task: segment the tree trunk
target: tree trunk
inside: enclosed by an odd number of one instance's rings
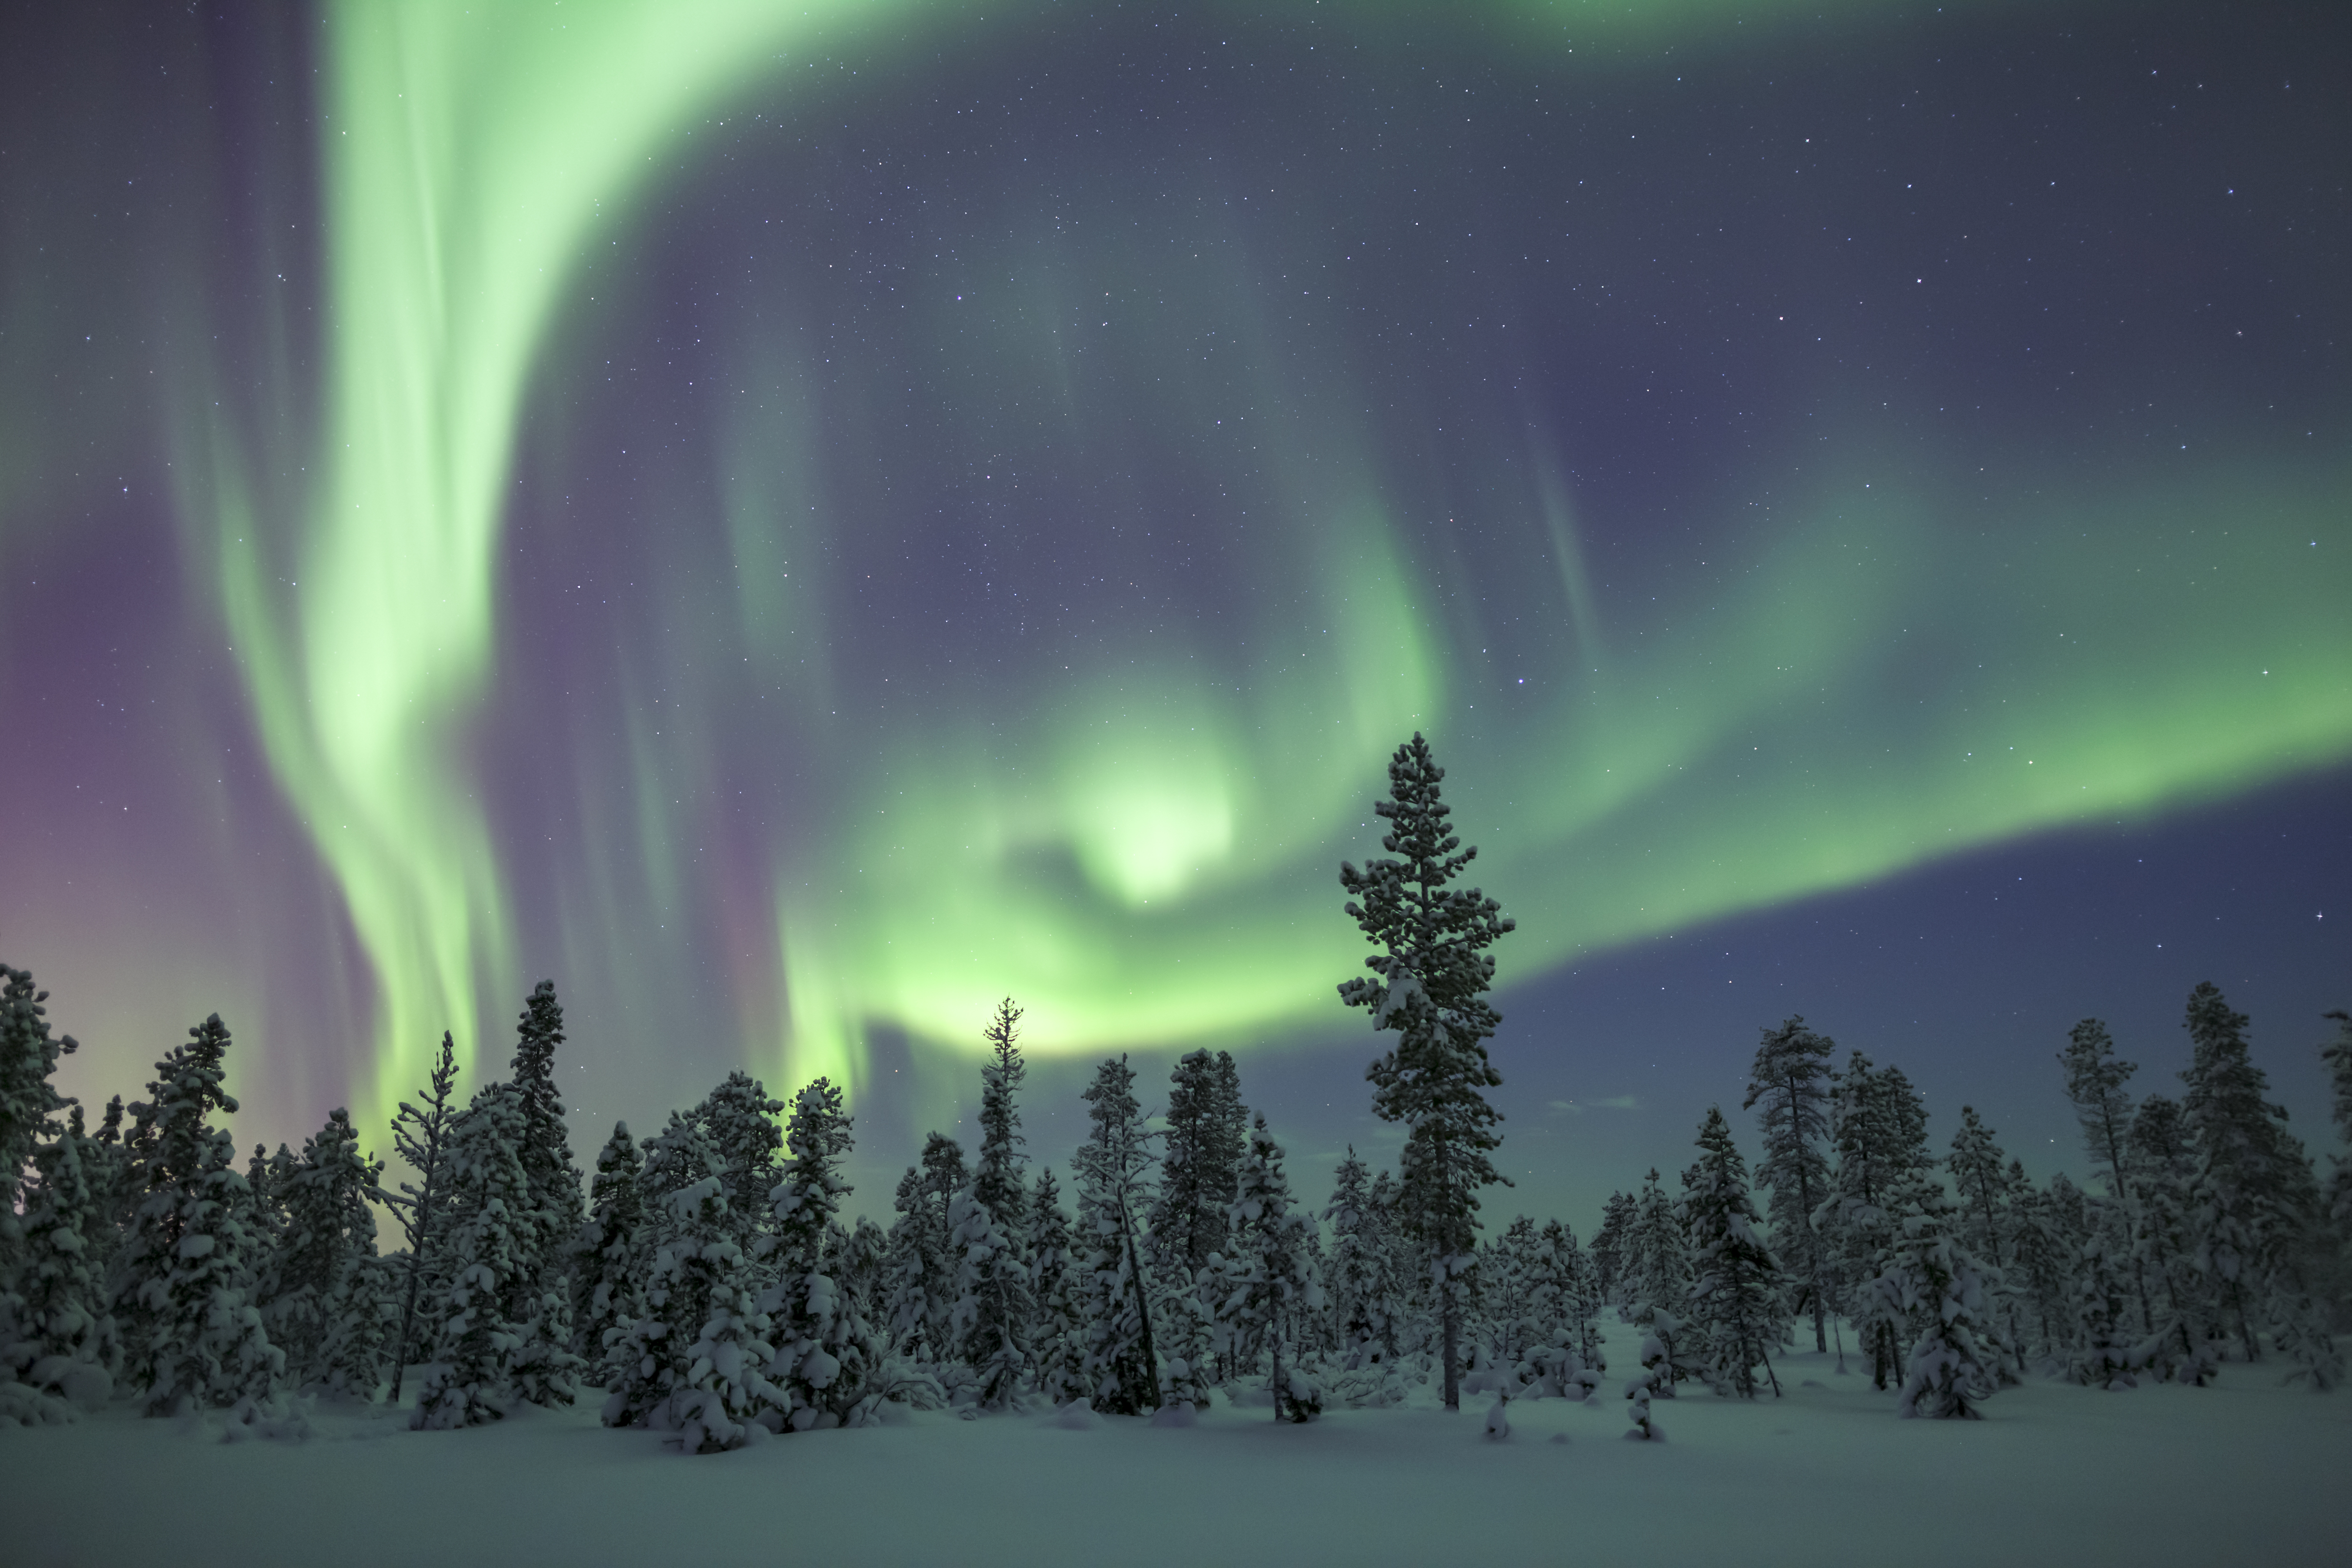
[[[1444,1404],[1448,1410],[1459,1411],[1458,1347],[1459,1334],[1459,1310],[1449,1267],[1443,1289],[1445,1292],[1443,1312]]]
[[[1128,1257],[1131,1288],[1140,1323],[1140,1346],[1149,1384],[1149,1407],[1155,1410],[1160,1407],[1158,1359],[1156,1353],[1147,1292],[1142,1278],[1142,1261],[1135,1239],[1131,1216],[1123,1200],[1119,1205],[1123,1238]]]

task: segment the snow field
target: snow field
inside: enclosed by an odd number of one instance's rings
[[[1432,1563],[1458,1559],[1765,1564],[2342,1563],[2352,1538],[2352,1402],[2276,1386],[2274,1368],[2229,1365],[2217,1386],[2105,1393],[2039,1381],[1996,1395],[1980,1423],[1896,1419],[1894,1396],[1808,1352],[1780,1363],[1788,1397],[1742,1404],[1689,1389],[1654,1406],[1664,1444],[1628,1443],[1620,1375],[1590,1403],[1514,1400],[1505,1441],[1484,1436],[1488,1398],[1328,1414],[1303,1426],[1217,1399],[1190,1428],[1101,1415],[1076,1428],[1046,1411],[961,1420],[955,1413],[899,1413],[885,1426],[784,1437],[732,1454],[683,1458],[654,1433],[602,1429],[590,1403],[456,1432],[408,1432],[404,1411],[320,1405],[308,1443],[220,1443],[217,1427],[142,1419],[126,1404],[64,1428],[0,1430],[0,1563],[25,1568],[133,1563],[598,1564],[670,1562],[891,1563]],[[1633,1331],[1612,1321],[1612,1365],[1630,1362]]]

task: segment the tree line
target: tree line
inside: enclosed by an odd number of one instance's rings
[[[2246,1018],[2201,984],[2187,1008],[2195,1055],[2179,1099],[2127,1092],[2134,1072],[2096,1019],[2076,1026],[2060,1061],[2101,1191],[2030,1180],[1969,1107],[1945,1156],[1929,1153],[1926,1104],[1900,1070],[1836,1048],[1798,1016],[1764,1031],[1746,1098],[1763,1141],[1752,1178],[1721,1108],[1710,1108],[1675,1196],[1653,1169],[1636,1194],[1613,1193],[1589,1247],[1564,1223],[1520,1217],[1482,1240],[1481,1194],[1498,1176],[1491,947],[1514,926],[1474,887],[1426,741],[1416,734],[1391,760],[1382,858],[1340,870],[1347,903],[1371,952],[1339,995],[1395,1041],[1368,1069],[1376,1113],[1404,1130],[1396,1169],[1375,1172],[1349,1149],[1319,1215],[1299,1207],[1265,1117],[1246,1108],[1233,1056],[1199,1049],[1178,1059],[1154,1113],[1124,1056],[1101,1062],[1085,1092],[1089,1130],[1063,1179],[1023,1152],[1021,1008],[1008,997],[984,1026],[977,1152],[933,1131],[896,1187],[891,1224],[842,1217],[854,1125],[840,1088],[821,1078],[783,1101],[740,1070],[642,1142],[618,1123],[584,1175],[575,1164],[554,1076],[564,1017],[551,981],[526,999],[508,1076],[460,1099],[452,1037],[390,1129],[409,1179],[389,1184],[341,1109],[299,1151],[256,1149],[239,1172],[223,1069],[231,1034],[214,1015],[158,1063],[142,1101],[110,1100],[96,1131],[51,1082],[72,1037],[53,1035],[29,973],[0,969],[0,1419],[57,1421],[120,1390],[156,1415],[205,1409],[266,1430],[300,1428],[299,1394],[404,1403],[418,1428],[460,1427],[601,1392],[605,1424],[666,1431],[688,1453],[877,1420],[887,1404],[978,1411],[1054,1405],[1184,1422],[1218,1390],[1289,1422],[1409,1395],[1591,1398],[1602,1384],[1601,1315],[1640,1327],[1640,1366],[1622,1390],[1636,1436],[1656,1434],[1651,1404],[1696,1381],[1730,1397],[1780,1392],[1774,1359],[1809,1321],[1817,1350],[1853,1348],[1904,1415],[1968,1416],[2001,1384],[2035,1373],[2120,1389],[2145,1378],[2206,1383],[2223,1360],[2276,1356],[2318,1389],[2342,1377],[2331,1333],[2345,1299],[2352,1176],[2340,1160],[2326,1194],[2250,1057]],[[2352,1021],[2336,1013],[2335,1117],[2352,1132]]]

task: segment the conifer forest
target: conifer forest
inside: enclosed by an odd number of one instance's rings
[[[2106,1396],[2251,1377],[2326,1395],[2346,1375],[2337,1341],[2352,1302],[2352,1161],[2320,1171],[2268,1093],[2245,1017],[2210,983],[2186,998],[2193,1061],[2174,1094],[2141,1089],[2100,1019],[2076,1022],[2053,1049],[2051,1079],[2078,1123],[2085,1180],[2032,1181],[1968,1105],[1938,1148],[1926,1102],[1898,1065],[1840,1048],[1797,1016],[1762,1028],[1744,1100],[1706,1108],[1679,1176],[1633,1173],[1584,1239],[1559,1216],[1482,1219],[1497,1184],[1493,952],[1516,922],[1475,885],[1431,746],[1417,733],[1391,760],[1382,858],[1340,868],[1345,908],[1371,949],[1336,999],[1367,1013],[1381,1051],[1366,1069],[1375,1112],[1404,1131],[1393,1168],[1346,1153],[1319,1211],[1295,1198],[1282,1144],[1225,1050],[1182,1055],[1163,1087],[1108,1058],[1083,1093],[1090,1130],[1063,1172],[1024,1155],[1023,1007],[1008,996],[982,1024],[977,1148],[932,1131],[898,1182],[888,1226],[844,1209],[856,1118],[824,1077],[779,1097],[741,1069],[641,1139],[623,1121],[583,1165],[567,1136],[556,1078],[567,1036],[555,984],[542,981],[523,1004],[507,1077],[463,1085],[450,1038],[385,1131],[399,1179],[340,1108],[302,1147],[240,1152],[224,1080],[232,1031],[214,1014],[159,1060],[142,1098],[89,1114],[51,1086],[72,1037],[56,1032],[30,973],[7,968],[0,1031],[9,1204],[0,1214],[0,1415],[28,1428],[110,1411],[299,1444],[323,1408],[394,1417],[417,1434],[485,1426],[532,1408],[574,1407],[692,1457],[937,1415],[1086,1427],[1107,1416],[1191,1428],[1219,1406],[1283,1425],[1412,1405],[1485,1413],[1483,1440],[1508,1439],[1514,1410],[1547,1400],[1622,1410],[1627,1440],[1661,1442],[1679,1400],[1780,1401],[1798,1364],[1868,1383],[1888,1417],[1977,1422],[2021,1385],[2059,1384]],[[2339,1134],[2352,1133],[2352,1017],[2323,1042]]]

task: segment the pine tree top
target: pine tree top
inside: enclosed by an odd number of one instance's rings
[[[1343,860],[1339,881],[1349,898],[1344,907],[1375,949],[1363,962],[1380,979],[1358,977],[1340,985],[1345,1004],[1371,1009],[1376,1028],[1412,1029],[1424,1004],[1451,1032],[1473,1040],[1488,1038],[1501,1019],[1482,998],[1492,984],[1496,963],[1484,950],[1516,926],[1479,889],[1450,886],[1476,856],[1475,847],[1463,849],[1445,824],[1452,809],[1440,800],[1439,783],[1444,776],[1419,731],[1391,760],[1391,799],[1374,802],[1376,813],[1394,825],[1381,842],[1395,858],[1370,859],[1361,869]]]

